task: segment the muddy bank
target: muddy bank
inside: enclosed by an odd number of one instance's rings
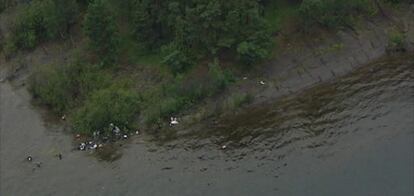
[[[0,195],[7,195],[271,195],[412,195],[414,191],[414,155],[414,131],[413,72],[414,60],[409,58],[399,61],[392,60],[364,66],[364,68],[332,82],[287,97],[283,104],[279,103],[269,104],[263,112],[266,116],[253,115],[258,118],[229,119],[214,126],[191,131],[199,134],[175,140],[160,147],[142,137],[134,137],[123,149],[124,156],[116,162],[100,162],[86,153],[73,150],[71,136],[63,134],[60,127],[44,122],[41,115],[30,103],[30,97],[24,88],[16,88],[7,83],[0,83],[0,162]],[[31,154],[34,160],[43,162],[40,168],[24,160],[27,154]],[[60,151],[63,155],[62,161],[54,155]],[[224,142],[228,145],[226,151],[219,148]],[[244,141],[251,141],[242,145]]]

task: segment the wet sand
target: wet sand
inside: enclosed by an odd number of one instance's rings
[[[29,93],[23,88],[12,87],[9,83],[0,83],[0,195],[178,195],[365,195],[414,195],[414,61],[391,62],[369,65],[331,83],[323,84],[265,105],[261,108],[251,109],[219,122],[217,126],[202,128],[185,137],[159,146],[141,137],[134,137],[122,149],[123,157],[114,162],[102,162],[87,153],[73,150],[72,137],[64,133],[61,127],[45,121],[39,110],[31,105]],[[41,168],[24,160],[28,154],[33,156],[34,162],[41,161]],[[55,157],[57,153],[63,153],[63,161]],[[225,151],[219,148],[224,144],[229,145]]]

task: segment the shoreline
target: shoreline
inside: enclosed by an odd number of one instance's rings
[[[321,83],[325,83],[347,74],[360,67],[387,57],[387,52],[389,40],[389,32],[393,29],[402,27],[407,36],[405,40],[407,51],[401,55],[409,55],[414,52],[414,21],[409,19],[414,17],[414,5],[410,8],[406,8],[400,13],[390,15],[391,19],[378,16],[372,19],[359,21],[356,29],[339,30],[334,34],[330,33],[327,37],[316,37],[316,39],[308,39],[298,40],[294,43],[284,45],[288,48],[278,55],[262,65],[258,66],[251,76],[246,80],[241,79],[217,96],[212,97],[179,114],[182,121],[180,127],[188,129],[206,120],[215,119],[241,111],[245,109],[266,104],[282,97],[302,91]],[[7,63],[8,67],[0,68],[0,80],[9,78],[14,87],[25,86],[27,78],[30,74],[33,67],[38,64],[62,63],[67,62],[71,54],[65,54],[58,52],[72,47],[71,45],[46,44],[55,49],[46,54],[42,46],[24,56],[22,60],[15,59]],[[224,109],[226,98],[238,93],[253,95],[253,101],[229,112]],[[146,133],[154,132],[155,126],[141,127]],[[168,129],[167,125],[157,131]],[[261,85],[261,80],[266,83]]]

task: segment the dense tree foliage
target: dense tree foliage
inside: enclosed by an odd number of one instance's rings
[[[368,0],[304,0],[300,6],[300,13],[306,28],[313,26],[321,26],[331,28],[337,28],[335,27],[350,25],[353,16],[356,16],[357,14],[364,13],[368,12],[371,6],[372,1]]]
[[[214,0],[195,0],[187,1],[181,0],[167,1],[133,0],[131,13],[133,20],[134,34],[138,41],[142,42],[148,49],[161,48],[165,56],[164,62],[170,66],[174,72],[182,72],[194,63],[203,58],[214,57],[222,53],[232,56],[238,56],[243,63],[252,64],[268,56],[271,44],[270,33],[268,30],[266,22],[260,13],[262,12],[262,8],[258,1],[252,0],[230,0],[226,1]]]
[[[13,46],[17,48],[30,49],[35,47],[39,42],[61,38],[65,38],[68,32],[69,26],[76,21],[78,14],[78,8],[76,2],[73,0],[34,0],[24,6],[23,11],[19,13],[12,28],[12,36],[10,41]]]
[[[84,24],[83,22],[85,35],[89,38],[89,43],[90,47],[98,56],[101,60],[104,65],[109,65],[115,62],[118,54],[118,45],[117,28],[115,20],[113,15],[110,11],[106,6],[102,0],[96,0],[89,4],[86,16],[85,15]]]

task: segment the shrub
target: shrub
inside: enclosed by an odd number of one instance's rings
[[[218,92],[223,90],[232,82],[234,82],[234,78],[230,71],[223,71],[220,66],[217,60],[214,63],[209,65],[209,73],[208,78],[210,86],[210,92],[207,94],[210,95],[210,96]]]
[[[80,102],[92,92],[103,87],[108,86],[109,82],[108,78],[110,78],[107,74],[97,69],[96,66],[77,64],[67,64],[69,65],[57,66],[43,66],[35,71],[30,80],[30,89],[35,99],[48,106],[56,113],[62,113],[68,110]]]
[[[84,33],[90,39],[89,45],[93,52],[97,54],[104,66],[105,65],[109,65],[115,62],[117,58],[118,54],[118,48],[119,44],[117,28],[113,14],[110,11],[106,6],[102,0],[95,0],[94,2],[89,4],[87,13],[83,24],[84,26]]]
[[[12,29],[11,40],[16,47],[16,48],[27,49],[33,49],[39,42],[60,38],[64,38],[71,24],[74,23],[78,14],[78,8],[76,2],[73,0],[35,0],[24,6],[23,10],[17,17]]]
[[[8,59],[14,54],[15,54],[18,49],[17,48],[14,42],[10,40],[6,40],[3,46],[2,50],[7,60]]]
[[[133,121],[133,117],[139,112],[139,97],[136,92],[128,88],[123,88],[115,85],[108,88],[96,91],[86,100],[84,105],[74,113],[74,119],[73,121],[75,130],[82,133],[89,134],[97,130],[109,132],[108,126],[111,122],[122,128],[130,128],[129,122]]]
[[[69,78],[64,76],[63,72],[57,70],[50,66],[44,66],[36,72],[31,79],[31,87],[30,89],[35,99],[38,99],[42,103],[50,107],[53,111],[57,113],[61,113],[66,110],[69,106],[73,98],[70,92],[70,87],[71,86],[67,85]]]

